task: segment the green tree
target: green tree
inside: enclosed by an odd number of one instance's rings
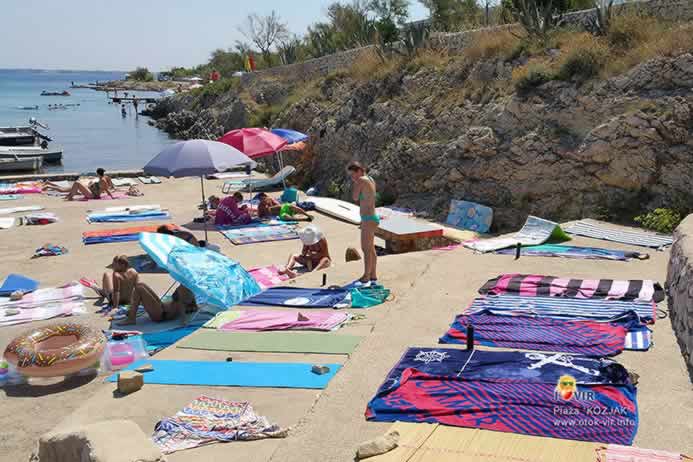
[[[381,42],[387,44],[398,41],[400,37],[400,31],[398,26],[404,26],[409,16],[408,8],[409,4],[408,0],[371,0],[367,7],[376,15],[375,27],[378,33]]]
[[[529,35],[545,38],[547,33],[559,24],[563,14],[570,6],[570,0],[511,0],[511,10],[514,16],[526,30]]]
[[[152,81],[154,78],[153,74],[145,67],[137,67],[135,70],[129,73],[129,79],[139,81]]]
[[[459,30],[466,25],[478,25],[481,11],[475,0],[418,0],[429,10],[431,19],[434,29],[441,31],[454,31]]]

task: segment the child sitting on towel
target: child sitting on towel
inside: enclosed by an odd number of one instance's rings
[[[296,215],[303,215],[307,221],[312,221],[313,218],[304,210],[293,204],[289,203],[280,204],[280,203],[263,192],[258,194],[257,197],[260,201],[258,208],[258,216],[261,218],[269,218],[277,216],[284,221],[293,221],[297,219]]]
[[[221,200],[215,196],[210,197],[210,204],[214,210],[208,211],[208,219],[214,219],[214,224],[218,226],[231,226],[249,224],[252,220],[247,205],[239,206],[243,199],[241,192],[235,192],[232,196],[228,196]]]
[[[279,274],[285,274],[294,279],[298,275],[293,269],[297,263],[302,265],[309,271],[316,271],[327,268],[331,265],[331,259],[329,253],[327,241],[322,232],[315,225],[310,225],[298,232],[300,238],[303,244],[303,247],[300,255],[291,255],[285,268],[279,270]]]

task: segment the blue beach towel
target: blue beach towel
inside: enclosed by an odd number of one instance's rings
[[[336,289],[303,288],[291,287],[272,287],[255,296],[241,302],[240,305],[247,306],[278,306],[308,308],[320,308],[335,307],[345,301],[349,291],[342,288]]]
[[[593,247],[584,247],[553,244],[541,244],[543,245],[527,246],[522,247],[520,251],[521,256],[532,256],[555,257],[586,259],[600,259],[624,261],[631,259],[646,259],[648,254],[632,251],[627,251],[608,249]],[[513,255],[517,254],[515,248],[507,248],[494,251],[496,254]]]
[[[147,212],[128,214],[108,214],[104,213],[94,214],[89,214],[86,220],[90,223],[101,223],[124,222],[129,222],[170,219],[170,214],[166,211],[147,211]]]
[[[22,195],[10,194],[5,194],[7,195],[0,194],[0,201],[4,201],[15,200],[21,199],[23,197]]]
[[[124,370],[132,370],[146,363],[151,364],[155,370],[143,374],[145,384],[158,384],[181,385],[258,387],[324,389],[328,383],[341,367],[341,364],[326,364],[329,368],[329,372],[320,376],[312,372],[312,364],[304,363],[237,362],[156,360],[146,359],[131,364]],[[117,382],[117,373],[106,379],[110,382]]]
[[[638,412],[635,387],[632,383],[625,368],[613,361],[576,355],[522,352],[496,352],[477,350],[410,348],[390,372],[367,407],[366,418],[373,421],[388,422],[397,421],[438,423],[452,426],[476,428],[546,437],[628,445],[632,443],[638,427]],[[580,422],[590,421],[589,426]]]

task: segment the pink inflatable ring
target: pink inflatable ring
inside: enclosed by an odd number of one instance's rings
[[[52,377],[69,375],[96,364],[100,359],[107,341],[105,337],[100,331],[84,326],[72,323],[61,323],[43,328],[30,331],[16,338],[9,344],[4,353],[5,359],[16,367],[17,371],[23,375],[33,377]]]

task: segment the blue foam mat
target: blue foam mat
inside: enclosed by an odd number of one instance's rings
[[[10,295],[13,291],[21,290],[26,293],[36,290],[39,286],[39,282],[21,275],[12,273],[8,275],[0,288],[0,296]]]
[[[325,364],[330,370],[327,374],[319,375],[311,372],[312,364],[304,363],[235,362],[157,360],[146,359],[135,362],[124,370],[132,370],[144,364],[151,364],[155,370],[143,373],[145,383],[152,384],[185,385],[290,388],[323,389],[337,372],[341,368],[341,364]],[[117,382],[117,373],[106,379],[110,382]]]

